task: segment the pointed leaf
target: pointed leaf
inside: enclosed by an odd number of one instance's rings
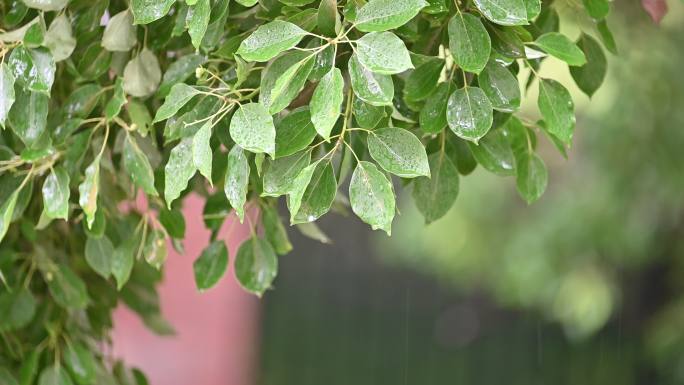
[[[599,43],[592,37],[586,34],[582,34],[577,44],[584,53],[588,63],[581,67],[570,67],[570,72],[575,82],[582,91],[590,97],[596,92],[603,82],[607,71],[607,60],[603,51]]]
[[[361,37],[356,43],[356,52],[359,62],[374,73],[389,75],[403,72],[414,67],[408,52],[404,43],[401,39],[391,32],[372,32]]]
[[[193,137],[182,139],[172,150],[165,168],[165,187],[164,196],[168,207],[170,208],[173,201],[178,198],[187,187],[189,181],[197,171],[193,161]]]
[[[55,62],[50,52],[44,48],[30,49],[26,48],[22,45],[12,50],[7,63],[12,71],[17,82],[28,90],[42,93],[49,97],[54,78],[56,67]]]
[[[66,370],[66,369],[58,364],[46,367],[42,370],[38,381],[38,385],[73,385],[73,383]]]
[[[303,88],[310,73],[313,67],[314,62],[313,57],[309,56],[293,65],[282,73],[276,80],[268,98],[269,104],[264,106],[268,107],[269,113],[273,115],[285,109],[299,94]]]
[[[449,126],[456,135],[464,139],[476,142],[486,134],[492,126],[493,120],[493,108],[491,103],[485,94],[480,88],[467,86],[456,91],[448,98],[446,118]]]
[[[78,186],[79,194],[79,203],[86,217],[86,221],[88,228],[92,228],[93,223],[95,219],[95,214],[97,210],[97,201],[99,190],[100,157],[98,155],[86,169],[83,182]]]
[[[258,103],[249,103],[240,106],[233,116],[230,125],[230,133],[231,137],[239,146],[248,151],[256,153],[265,153],[270,154],[273,158],[275,151],[275,138],[276,134],[273,120],[271,116],[264,106]]]
[[[289,156],[278,158],[274,160],[267,160],[266,166],[263,175],[263,189],[262,196],[271,196],[276,197],[287,194],[292,191],[295,178],[301,173],[303,169],[309,165],[311,158],[311,151],[303,151]]]
[[[548,172],[542,159],[534,153],[525,153],[517,163],[517,175],[516,180],[517,188],[521,196],[526,200],[528,204],[533,202],[540,198],[546,189],[548,177]]]
[[[0,127],[5,128],[5,122],[7,121],[11,108],[15,101],[15,92],[14,88],[15,78],[6,62],[5,63],[0,64]]]
[[[489,171],[499,175],[505,176],[514,175],[515,171],[515,158],[510,143],[502,131],[500,129],[489,132],[478,144],[469,142],[468,145],[472,154],[479,164]]]
[[[69,185],[70,178],[66,170],[62,167],[55,167],[45,180],[42,189],[44,208],[44,212],[48,218],[58,219],[59,218],[66,220],[68,219],[70,190]]]
[[[390,127],[388,128],[381,128],[370,132],[368,138],[368,147],[371,157],[385,170],[398,176],[406,178],[412,178],[420,176],[430,176],[430,170],[427,155],[425,149],[419,139],[410,132],[404,129],[396,127]]]
[[[349,71],[352,87],[354,92],[357,97],[365,102],[375,106],[379,106],[392,105],[392,101],[394,96],[394,85],[391,76],[374,73],[362,65],[359,61],[356,54],[353,54],[349,62]]]
[[[538,37],[535,41],[535,45],[536,45],[549,54],[567,63],[571,66],[583,66],[587,61],[585,56],[581,49],[566,36],[557,32],[549,32]]]
[[[148,24],[165,16],[169,11],[176,0],[131,0],[131,6],[135,22],[135,24]]]
[[[145,47],[139,54],[128,62],[125,67],[123,76],[124,80],[123,87],[127,94],[137,97],[145,97],[151,95],[156,91],[161,79],[161,71],[158,60],[154,53]]]
[[[269,242],[261,238],[254,236],[243,243],[239,248],[235,258],[235,275],[240,285],[247,291],[261,297],[265,291],[269,289],[277,274],[278,266],[278,262],[277,257]]]
[[[211,7],[210,0],[198,0],[195,4],[190,7],[188,23],[188,32],[191,37],[191,42],[196,49],[199,49],[210,21]]]
[[[443,217],[453,205],[458,195],[459,189],[459,177],[457,169],[448,156],[441,152],[430,154],[429,159],[431,174],[431,178],[423,177],[415,179],[412,195],[418,209],[424,217],[427,224],[435,221]]]
[[[244,206],[247,198],[249,179],[250,167],[245,153],[243,149],[236,145],[231,150],[228,155],[228,159],[225,179],[224,192],[230,204],[235,210],[241,222],[244,220]]]
[[[344,100],[344,81],[341,72],[338,68],[333,68],[330,72],[323,77],[316,88],[311,99],[310,105],[311,113],[311,120],[318,134],[329,141],[330,134],[341,113],[341,106]]]
[[[386,231],[388,235],[391,235],[391,226],[395,211],[395,200],[391,182],[379,171],[375,165],[369,162],[362,161],[359,162],[352,175],[349,188],[349,197],[353,212],[360,218],[371,226],[373,230],[380,229]]]
[[[296,46],[306,34],[307,32],[296,25],[285,21],[277,20],[262,25],[246,39],[241,43],[237,53],[247,61],[252,61],[265,62],[275,57],[281,52],[288,50]]]
[[[106,26],[103,35],[101,44],[107,51],[117,51],[126,52],[133,48],[137,42],[137,35],[136,31],[137,27],[133,24],[134,20],[133,15],[129,9],[126,9],[111,17]]]
[[[567,145],[571,144],[575,123],[574,104],[568,90],[555,80],[549,79],[540,79],[539,86],[538,106],[546,124],[548,131],[560,139]]]
[[[335,198],[337,190],[337,183],[331,162],[322,162],[317,164],[301,197],[300,202],[296,211],[291,211],[291,224],[311,222],[316,220],[329,211]]]
[[[211,288],[216,285],[223,275],[224,275],[228,265],[228,251],[223,241],[214,241],[207,246],[202,252],[199,258],[193,264],[193,268],[196,285],[199,291],[204,291]]]
[[[73,34],[69,18],[63,12],[51,22],[44,39],[43,45],[49,49],[55,62],[60,62],[70,57],[76,46],[77,42]]]
[[[262,207],[262,221],[266,238],[273,247],[275,252],[280,255],[284,255],[288,253],[292,250],[292,245],[288,237],[287,232],[283,224],[276,208],[269,206]]]
[[[421,9],[429,4],[423,0],[371,0],[359,9],[355,19],[356,28],[363,32],[384,31],[397,28],[405,24],[416,16]]]
[[[311,120],[310,112],[308,108],[301,108],[291,112],[276,124],[276,150],[275,154],[277,158],[285,157],[298,152],[307,147],[314,139],[316,135],[316,130]]]
[[[30,8],[34,8],[43,11],[58,11],[64,8],[70,0],[23,0],[23,3]]]
[[[491,103],[494,109],[505,112],[514,112],[520,107],[521,99],[521,93],[519,84],[517,79],[507,68],[497,61],[491,60],[478,77],[478,84]]]
[[[466,71],[479,74],[486,65],[490,55],[491,49],[491,39],[480,18],[468,13],[460,13],[452,17],[448,25],[449,43],[449,48],[456,64]]]
[[[196,169],[213,185],[211,177],[212,177],[212,157],[213,153],[210,145],[210,141],[212,133],[212,125],[211,121],[207,121],[195,134],[193,138],[192,148],[193,158],[193,163]]]
[[[475,0],[474,2],[476,6],[482,13],[485,17],[495,23],[502,25],[523,25],[528,24],[527,7],[524,0]]]
[[[99,275],[105,279],[108,279],[111,274],[111,263],[114,252],[114,248],[110,240],[105,236],[98,238],[93,238],[89,237],[86,242],[85,249],[85,258],[89,266]]]
[[[153,170],[147,157],[138,145],[135,139],[132,135],[127,135],[127,136],[124,142],[123,153],[123,161],[124,167],[134,184],[143,189],[146,194],[154,196],[157,196],[157,192],[154,184],[154,175]]]
[[[420,112],[419,119],[421,129],[427,133],[437,133],[447,126],[447,106],[452,87],[449,82],[444,82],[439,84],[433,94],[429,96]]]

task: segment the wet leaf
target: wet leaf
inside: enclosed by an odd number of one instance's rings
[[[410,69],[414,68],[408,51],[403,41],[393,33],[389,32],[372,32],[361,37],[356,43],[356,56],[361,64],[366,68],[375,73],[387,75],[400,73]]]
[[[228,154],[228,162],[225,179],[224,192],[230,204],[235,210],[241,222],[244,220],[244,207],[247,197],[250,168],[246,155],[243,149],[238,146],[234,146]]]
[[[473,0],[476,6],[486,18],[497,24],[510,26],[511,25],[521,25],[528,24],[527,9],[525,0]]]
[[[369,132],[368,137],[368,147],[371,157],[385,170],[398,176],[406,178],[414,178],[420,176],[430,176],[430,170],[426,153],[424,147],[418,138],[410,132],[404,129],[396,127],[390,127],[388,128],[382,128]]]
[[[240,106],[234,114],[230,124],[230,133],[231,137],[239,146],[248,151],[256,153],[267,153],[273,157],[275,154],[275,141],[276,133],[273,119],[266,108],[262,105],[258,103],[248,103]]]
[[[557,137],[567,145],[571,143],[575,125],[574,104],[570,95],[566,88],[556,81],[551,79],[540,79],[539,86],[538,106],[546,124],[548,131]]]
[[[124,167],[134,184],[143,189],[144,193],[154,196],[158,196],[154,183],[154,172],[146,155],[141,149],[132,135],[127,135],[124,143],[123,152],[123,161]]]
[[[44,39],[43,45],[49,49],[55,62],[60,62],[70,57],[76,46],[77,42],[73,34],[71,25],[68,17],[64,14],[60,14],[51,22]]]
[[[380,172],[374,164],[364,161],[359,162],[352,175],[349,188],[349,196],[353,212],[361,219],[368,224],[375,230],[380,229],[391,235],[391,226],[395,211],[395,200],[391,182]]]
[[[349,62],[349,72],[352,86],[354,93],[357,97],[365,102],[374,106],[380,106],[391,105],[394,95],[394,85],[391,76],[374,73],[362,65],[359,61],[356,54],[353,54]]]
[[[111,263],[114,252],[114,248],[110,240],[105,236],[98,238],[93,238],[89,237],[86,242],[85,249],[85,258],[89,266],[99,275],[105,279],[108,279],[111,274]]]
[[[480,18],[468,13],[459,13],[450,20],[448,25],[449,43],[450,51],[455,61],[463,70],[479,74],[483,70],[489,59],[491,48],[491,39]]]
[[[169,11],[176,0],[132,0],[130,4],[132,9],[133,17],[134,15],[135,24],[148,24],[165,16]]]
[[[356,28],[363,32],[384,31],[397,28],[405,24],[410,20],[414,18],[422,8],[428,5],[424,0],[371,0],[359,9],[355,20]]]
[[[567,63],[571,66],[583,66],[587,61],[585,56],[581,49],[566,36],[557,32],[549,32],[538,37],[535,41],[535,45],[536,45],[549,54]]]
[[[290,49],[297,45],[306,34],[306,31],[294,24],[279,20],[275,20],[258,27],[257,30],[241,43],[237,53],[248,61],[253,61],[264,62],[273,58],[282,52]]]
[[[429,161],[431,178],[423,177],[415,179],[412,195],[414,201],[418,209],[424,217],[427,224],[435,221],[443,217],[453,205],[458,195],[459,189],[459,177],[457,169],[448,156],[441,152],[429,155]]]
[[[467,86],[452,93],[447,102],[446,115],[447,122],[450,128],[458,137],[475,142],[475,143],[487,133],[491,127],[493,122],[493,106],[483,91],[477,87]]]
[[[69,186],[70,179],[66,170],[62,167],[55,167],[47,177],[44,182],[42,189],[44,212],[48,218],[60,219],[68,220],[70,191]]]
[[[137,44],[137,27],[132,23],[134,22],[133,15],[129,9],[119,12],[110,19],[104,31],[101,44],[107,51],[118,51],[125,52],[130,50]]]
[[[167,207],[170,207],[174,200],[178,198],[187,187],[189,180],[194,176],[196,169],[193,160],[193,138],[185,138],[178,143],[171,151],[168,162],[165,167],[165,184],[164,197],[167,203]]]
[[[344,81],[341,72],[338,68],[334,68],[322,78],[313,94],[310,104],[311,112],[311,120],[318,134],[325,139],[329,140],[330,134],[341,113],[341,106],[344,100]],[[279,148],[276,142],[276,150]]]
[[[247,291],[261,297],[265,291],[269,289],[277,274],[278,266],[278,261],[275,253],[269,242],[253,235],[250,239],[242,243],[238,250],[235,259],[235,274],[238,281],[243,288]]]
[[[95,218],[95,214],[97,210],[97,202],[99,190],[100,170],[100,158],[98,155],[90,165],[86,168],[84,178],[78,188],[79,192],[79,205],[81,206],[86,217],[86,221],[88,228],[92,228]]]

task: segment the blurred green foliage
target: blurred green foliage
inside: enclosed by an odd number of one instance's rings
[[[634,8],[627,7],[611,21],[615,26],[621,56],[610,58],[608,84],[589,101],[580,104],[576,146],[569,153],[569,161],[559,158],[551,164],[552,171],[547,194],[529,207],[514,197],[515,180],[502,188],[499,178],[479,169],[464,183],[456,205],[446,217],[423,230],[419,214],[409,201],[405,203],[392,240],[380,240],[382,253],[389,263],[407,266],[436,277],[443,283],[463,293],[484,291],[504,307],[540,312],[546,319],[560,322],[567,336],[575,341],[591,339],[610,321],[622,322],[622,318],[634,318],[637,345],[665,377],[683,383],[684,371],[677,369],[684,358],[684,283],[684,77],[681,72],[684,64],[684,10],[681,3],[671,2],[671,12],[660,27],[653,25],[634,3]],[[540,143],[544,158],[553,158],[554,149],[547,143]]]

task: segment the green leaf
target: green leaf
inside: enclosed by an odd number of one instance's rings
[[[337,0],[321,0],[317,14],[317,26],[319,31],[324,35],[334,37],[337,35],[337,29],[340,25],[340,18],[337,9],[338,4]]]
[[[275,114],[286,108],[299,94],[303,88],[310,73],[313,67],[314,61],[312,56],[309,56],[304,59],[296,63],[281,74],[276,80],[270,92],[268,100],[269,104],[265,104],[270,114]]]
[[[125,93],[123,87],[123,82],[122,78],[118,77],[115,83],[114,88],[111,99],[107,103],[104,110],[107,121],[111,121],[118,116],[123,106],[127,102]]]
[[[71,93],[64,104],[62,109],[68,118],[86,118],[90,115],[97,104],[99,103],[102,92],[102,88],[97,84],[89,83],[91,84],[86,84],[79,87]]]
[[[28,48],[36,48],[42,45],[46,33],[43,21],[31,24],[24,35],[23,40],[23,44]]]
[[[451,130],[458,136],[462,138],[476,143],[488,132],[492,125],[493,121],[493,106],[483,91],[477,87],[467,86],[452,93],[447,102],[446,117],[447,122]]]
[[[525,0],[475,0],[474,2],[476,6],[485,17],[495,23],[502,25],[523,25],[528,24],[527,9]]]
[[[71,56],[76,46],[77,42],[73,34],[70,22],[66,14],[62,13],[51,22],[44,39],[43,45],[49,49],[55,62],[59,62],[65,60]]]
[[[46,279],[50,293],[56,302],[61,306],[65,308],[84,309],[88,303],[88,298],[85,283],[70,268],[60,263],[57,270],[53,271],[46,275]]]
[[[15,78],[6,62],[5,63],[0,64],[0,127],[5,128],[5,123],[8,119],[11,108],[15,101],[15,92],[14,88]]]
[[[228,265],[228,251],[223,241],[214,241],[207,246],[202,252],[200,256],[193,264],[193,268],[196,285],[199,291],[204,291],[209,289],[216,285],[223,275],[224,275]]]
[[[291,202],[298,198],[298,205],[291,205],[291,224],[313,222],[329,211],[335,198],[337,190],[337,183],[331,162],[322,162],[317,164],[312,173],[301,197],[291,197]]]
[[[353,212],[361,219],[372,227],[372,230],[381,229],[391,236],[391,226],[395,211],[395,200],[391,182],[377,168],[374,164],[364,161],[359,162],[352,175],[349,188],[349,197]]]
[[[349,62],[349,72],[352,86],[355,96],[369,104],[376,106],[381,106],[392,105],[392,101],[394,96],[394,85],[391,76],[374,73],[362,65],[359,61],[356,54],[353,54]]]
[[[454,60],[463,70],[479,74],[488,62],[491,51],[491,39],[480,18],[468,13],[457,13],[449,22],[448,26],[449,44],[449,48]]]
[[[359,62],[365,67],[375,73],[388,75],[400,73],[410,69],[414,68],[408,51],[403,41],[393,33],[389,32],[373,32],[363,36],[356,41],[356,52]]]
[[[147,157],[143,151],[141,150],[133,136],[129,134],[124,141],[123,154],[123,163],[124,167],[134,184],[143,189],[146,194],[154,196],[158,196],[154,183],[154,175],[153,170]]]
[[[16,88],[16,100],[12,106],[9,113],[9,123],[15,133],[28,148],[38,144],[47,126],[48,107],[50,100],[46,95],[37,92],[25,91],[21,88]]]
[[[12,193],[5,201],[0,204],[0,242],[4,238],[10,226],[17,201],[19,193],[18,189]]]
[[[519,109],[521,101],[521,92],[517,78],[504,66],[496,60],[491,60],[478,77],[478,84],[491,103],[494,109],[505,112],[513,112]]]
[[[210,145],[210,141],[212,133],[212,125],[211,121],[207,121],[195,134],[193,138],[192,148],[193,158],[193,163],[197,170],[213,185],[212,178],[212,150]]]
[[[33,384],[38,374],[38,369],[40,361],[41,356],[41,352],[34,348],[23,361],[20,370],[19,375],[20,379],[18,385],[29,385]],[[11,383],[7,385],[12,385]]]
[[[93,383],[96,378],[96,363],[92,352],[83,345],[77,342],[72,342],[68,344],[64,353],[64,359],[66,366],[74,379],[79,385],[85,385]]]
[[[148,24],[163,17],[169,13],[169,11],[176,0],[132,0],[130,4],[131,6],[135,22],[135,24]]]
[[[521,156],[517,163],[517,175],[516,180],[517,188],[520,194],[529,204],[539,199],[546,189],[548,177],[548,173],[545,165],[542,159],[534,153],[526,153]]]
[[[548,131],[557,137],[567,145],[571,144],[575,123],[574,104],[568,90],[555,80],[549,79],[540,79],[539,86],[538,107],[546,123]]]
[[[358,98],[354,98],[352,105],[353,107],[353,114],[358,125],[363,128],[371,129],[377,126],[383,118],[387,117],[387,114],[384,106],[374,106],[365,102]]]
[[[330,72],[323,77],[317,86],[310,101],[311,116],[311,120],[318,134],[325,139],[329,140],[331,132],[341,113],[341,106],[344,100],[344,80],[340,70],[334,67]],[[276,149],[278,148],[276,143]]]
[[[542,10],[542,7],[541,0],[524,0],[526,6],[527,18],[529,20],[533,20],[539,16]]]
[[[406,178],[414,178],[420,176],[425,176],[430,177],[430,170],[427,155],[425,149],[419,139],[410,132],[404,129],[396,127],[390,127],[386,128],[382,128],[371,131],[368,136],[368,149],[371,156],[383,169],[398,176]]]
[[[211,7],[210,0],[198,0],[195,5],[190,6],[188,24],[188,32],[191,37],[192,44],[197,50],[200,47],[210,21]]]
[[[85,249],[85,258],[89,266],[99,275],[105,279],[108,279],[111,274],[111,262],[114,252],[114,248],[110,240],[105,236],[98,238],[89,237],[86,242]]]
[[[64,8],[70,0],[23,0],[23,3],[30,8],[38,9],[42,11],[58,11]]]
[[[123,76],[124,80],[123,87],[127,94],[137,97],[145,97],[151,95],[156,91],[161,79],[161,70],[157,58],[151,50],[144,48],[139,54],[128,62],[125,67]]]
[[[468,145],[474,157],[480,165],[489,171],[499,175],[505,176],[514,175],[515,171],[515,159],[510,144],[501,129],[491,131],[477,144],[469,142]]]
[[[8,64],[18,84],[23,86],[28,90],[38,92],[43,94],[49,97],[56,69],[56,65],[52,56],[48,50],[43,48],[33,49],[26,48],[22,45],[12,50],[8,60]]]
[[[240,285],[247,291],[261,297],[265,291],[269,289],[277,274],[278,266],[278,261],[275,253],[269,242],[264,239],[253,236],[248,240],[244,242],[239,248],[235,258],[235,275]]]
[[[284,157],[278,158],[274,160],[267,160],[263,177],[263,189],[262,196],[271,196],[276,197],[287,194],[292,191],[295,178],[301,173],[303,169],[309,165],[311,158],[311,151],[303,151]]]
[[[93,43],[87,48],[85,52],[79,55],[79,59],[77,69],[82,78],[89,80],[94,80],[98,78],[108,71],[110,67],[112,58],[112,53],[104,49],[97,43]]]
[[[397,28],[405,24],[416,16],[421,9],[428,5],[424,0],[371,0],[359,9],[355,19],[356,28],[363,32],[384,31]]]
[[[292,250],[292,245],[288,237],[287,232],[283,224],[276,208],[269,206],[264,206],[262,209],[262,221],[264,228],[264,232],[267,239],[273,247],[275,252],[280,255],[284,255],[288,253]]]
[[[259,103],[248,103],[240,106],[233,116],[230,125],[230,133],[231,137],[239,146],[248,151],[255,153],[267,153],[273,157],[275,154],[275,141],[276,133],[273,119],[266,108]]]
[[[427,225],[443,217],[453,205],[458,195],[459,189],[459,177],[457,169],[448,156],[441,152],[429,155],[429,161],[432,178],[423,177],[415,179],[412,195],[418,209],[424,217]]]
[[[290,49],[296,46],[307,33],[295,24],[279,20],[275,20],[268,23],[261,25],[246,39],[241,43],[237,53],[247,61],[267,62],[282,52]]]
[[[599,37],[607,50],[617,56],[618,52],[616,43],[612,33],[608,26],[606,20],[601,20],[603,21],[598,22],[596,26],[599,33]]]
[[[206,62],[206,58],[202,55],[196,54],[189,54],[181,57],[171,63],[164,74],[157,93],[161,96],[167,96],[169,93],[173,86],[186,80],[190,76],[195,74],[195,70],[201,65]]]
[[[597,41],[589,35],[582,33],[577,44],[584,53],[588,63],[581,67],[570,67],[570,72],[575,82],[582,91],[590,97],[597,91],[603,82],[607,71],[607,60],[601,47]]]
[[[104,31],[101,44],[107,51],[115,51],[126,52],[132,49],[137,44],[137,27],[132,23],[134,22],[133,15],[129,9],[127,9],[118,13],[111,18],[107,24]]]
[[[164,196],[169,209],[174,200],[178,198],[187,187],[189,181],[197,171],[193,161],[193,138],[185,138],[178,143],[171,151],[168,162],[165,167],[165,187]]]
[[[224,191],[227,198],[231,205],[235,210],[241,222],[244,220],[244,206],[247,198],[249,179],[250,167],[245,152],[241,147],[236,145],[231,150],[228,155],[228,161],[225,179]]]
[[[549,54],[559,59],[564,61],[571,66],[583,66],[587,61],[585,56],[581,49],[564,35],[557,32],[550,32],[542,35],[537,38],[534,43],[540,48]]]
[[[164,233],[160,230],[154,230],[149,232],[143,249],[143,253],[146,261],[148,264],[156,269],[160,269],[168,256],[168,250],[166,244]]]
[[[30,291],[24,288],[17,288],[11,292],[4,292],[0,294],[0,312],[4,315],[0,321],[0,331],[4,332],[19,329],[28,325],[34,318],[36,311],[36,300]],[[2,377],[0,374],[0,381]]]
[[[54,365],[48,366],[42,370],[38,381],[38,385],[73,385],[73,383],[67,372],[65,368],[61,367],[58,363]]]
[[[273,100],[272,93],[276,83],[287,70],[302,63],[308,56],[307,52],[297,51],[293,51],[291,52],[287,52],[273,60],[262,73],[261,84],[259,96],[259,102],[267,108],[271,106]]]
[[[70,179],[65,167],[55,167],[45,180],[42,189],[44,209],[46,217],[55,219],[60,218],[66,220],[68,219],[70,190],[69,185]]]
[[[450,93],[452,88],[449,82],[444,82],[439,84],[433,94],[429,96],[420,112],[419,119],[421,129],[425,132],[430,133],[437,133],[447,126],[447,107]]]
[[[275,124],[276,130],[275,151],[276,159],[294,154],[307,147],[314,139],[317,133],[311,120],[310,110],[305,107],[293,111]]]
[[[437,87],[439,79],[445,64],[445,60],[438,58],[428,58],[430,59],[420,65],[407,76],[403,91],[405,97],[413,101],[420,101],[426,99],[434,92]]]
[[[331,244],[332,240],[317,226],[315,222],[308,223],[304,223],[296,225],[296,226],[300,233],[308,238],[312,239],[324,244]]]
[[[159,220],[169,235],[173,238],[180,239],[184,239],[186,227],[184,215],[180,211],[176,210],[170,210],[165,208],[160,210]]]
[[[134,265],[135,259],[134,253],[140,240],[133,236],[123,241],[114,251],[111,262],[111,272],[117,283],[117,290],[121,290],[128,281]]]
[[[86,217],[86,221],[88,228],[92,228],[93,223],[95,219],[95,214],[97,210],[97,202],[99,190],[100,170],[100,156],[97,156],[93,161],[86,169],[83,181],[78,187],[79,193],[79,205],[81,206]]]
[[[19,381],[18,383],[16,379],[9,371],[9,370],[3,367],[0,367],[0,384],[7,385],[19,385]]]
[[[593,18],[597,20],[601,20],[605,18],[609,13],[610,9],[610,5],[608,0],[582,0],[584,7],[589,15]]]

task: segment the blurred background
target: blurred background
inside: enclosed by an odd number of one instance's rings
[[[603,87],[590,100],[575,87],[565,65],[550,61],[541,71],[559,78],[572,90],[579,114],[574,146],[567,161],[544,142],[541,153],[551,170],[548,191],[530,207],[517,196],[514,179],[497,177],[480,168],[462,180],[458,202],[446,217],[426,227],[406,192],[390,239],[351,218],[329,215],[319,224],[334,242],[322,245],[291,231],[295,251],[281,259],[276,286],[260,302],[239,292],[230,276],[214,293],[194,294],[191,265],[208,235],[187,238],[200,242],[185,255],[170,258],[170,272],[177,271],[179,277],[168,278],[162,290],[163,308],[178,334],[178,338],[145,338],[123,309],[118,316],[114,350],[149,373],[152,384],[308,385],[321,384],[684,384],[684,56],[684,1],[669,0],[670,13],[656,26],[637,1],[616,1],[609,22],[618,43],[619,57],[609,55],[609,72]],[[536,95],[530,94],[522,115],[536,119]],[[577,26],[561,25],[571,33]]]

